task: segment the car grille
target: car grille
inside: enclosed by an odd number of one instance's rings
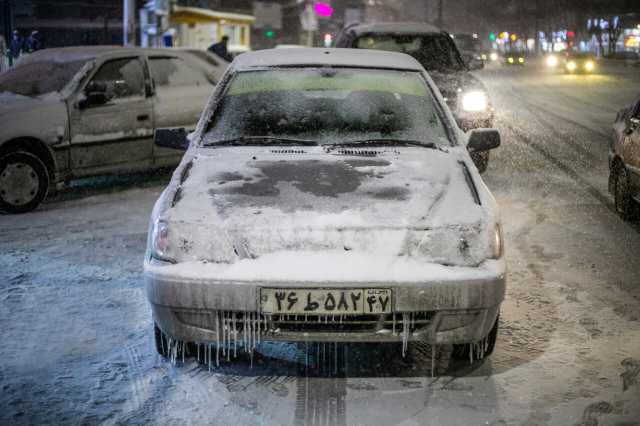
[[[376,333],[381,332],[402,333],[406,325],[410,332],[415,332],[429,325],[433,319],[435,312],[428,311],[408,312],[391,314],[361,315],[286,315],[282,314],[266,315],[253,312],[231,311],[175,311],[176,315],[181,322],[196,327],[214,330],[219,320],[241,333],[250,323],[254,329],[258,329],[263,333],[295,333],[299,332],[312,333]]]

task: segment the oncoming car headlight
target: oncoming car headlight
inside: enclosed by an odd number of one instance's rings
[[[573,71],[576,70],[577,66],[575,62],[573,61],[569,61],[566,66],[569,71]]]
[[[558,64],[558,60],[557,56],[553,55],[549,55],[546,59],[546,63],[548,67],[556,67]]]
[[[491,244],[492,250],[491,255],[491,259],[499,259],[503,256],[504,252],[504,243],[501,226],[502,225],[496,224],[492,237]]]
[[[169,257],[168,252],[170,247],[169,242],[169,228],[167,222],[158,219],[153,225],[151,237],[151,257],[158,260],[175,263],[175,261]]]
[[[491,53],[490,53],[489,57],[491,61],[497,61],[498,59],[499,58],[497,53],[493,52]]]
[[[462,98],[462,110],[470,112],[478,112],[485,111],[488,105],[487,98],[486,94],[481,91],[472,91],[464,94]]]
[[[593,61],[587,61],[585,64],[585,69],[588,71],[592,71],[594,69],[594,65],[595,66]]]

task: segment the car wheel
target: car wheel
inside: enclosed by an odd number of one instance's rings
[[[0,209],[10,213],[24,213],[35,209],[43,201],[47,194],[49,185],[49,175],[45,165],[40,159],[30,153],[22,152],[12,152],[0,158]]]
[[[483,152],[475,152],[471,154],[471,157],[478,170],[481,174],[487,171],[489,162],[489,158],[490,154],[488,150]]]
[[[495,348],[499,326],[499,315],[498,315],[492,328],[489,333],[487,337],[487,345],[482,358],[483,359],[491,355]],[[470,358],[471,344],[461,344],[457,345],[454,345],[453,350],[451,357],[456,360],[469,360]],[[474,356],[473,362],[478,361],[478,358]]]
[[[155,344],[157,352],[163,357],[168,357],[168,342],[166,337],[159,327],[154,322],[154,330]]]
[[[631,195],[631,187],[629,174],[624,165],[621,164],[614,168],[614,174],[613,178],[614,188],[614,198],[615,210],[622,219],[627,220],[634,219],[637,213],[637,207]]]

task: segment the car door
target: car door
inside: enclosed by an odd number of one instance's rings
[[[148,58],[150,71],[155,85],[154,108],[154,117],[156,128],[184,128],[191,132],[195,128],[214,86],[202,70],[189,63],[180,56],[156,55]],[[171,149],[154,146],[153,151],[154,163],[156,167],[176,165],[183,153]]]
[[[75,177],[110,172],[122,172],[142,170],[150,167],[152,162],[153,114],[151,98],[147,96],[145,80],[148,78],[143,59],[135,56],[110,59],[101,64],[83,88],[70,112],[71,166]],[[104,90],[104,97],[96,102],[94,90]]]

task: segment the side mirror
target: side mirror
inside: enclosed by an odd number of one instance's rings
[[[631,117],[628,121],[628,124],[624,132],[628,135],[632,134],[632,133],[640,128],[640,118]]]
[[[463,54],[463,59],[467,66],[470,70],[479,70],[484,68],[484,61],[481,59],[476,58],[474,55],[465,54],[464,56]]]
[[[109,100],[109,96],[107,94],[107,87],[105,83],[101,82],[97,82],[93,81],[88,84],[85,88],[84,93],[84,97],[78,102],[78,106],[82,109],[93,106],[97,106],[106,104]]]
[[[501,143],[500,133],[494,129],[475,129],[470,131],[467,148],[470,153],[477,152],[488,151],[499,147]]]
[[[160,129],[156,129],[154,133],[154,145],[161,147],[179,150],[187,150],[190,142],[187,136],[187,132],[185,128],[162,128]]]

